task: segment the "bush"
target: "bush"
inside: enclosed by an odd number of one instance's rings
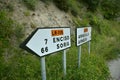
[[[101,19],[96,16],[94,16],[94,17],[90,19],[90,24],[99,34],[103,35],[107,35],[111,36],[112,35],[111,31],[111,27],[108,22],[108,21]]]
[[[5,15],[7,15],[8,14],[4,11],[0,11],[0,27],[1,25],[0,30],[0,36],[1,46],[2,44],[1,49],[3,46],[3,48],[8,46],[9,44],[9,40],[11,37],[13,33],[12,29],[13,23],[13,21]]]
[[[78,0],[54,0],[54,2],[58,8],[66,12],[70,11],[74,16],[77,16],[79,13],[79,5],[77,1]]]
[[[68,70],[66,79],[64,80],[107,80],[110,75],[109,70],[103,57],[99,55],[95,54],[93,54],[91,53],[90,55],[85,53],[87,52],[84,45],[83,47],[82,45],[82,50],[84,49],[86,50],[81,52],[85,52],[81,54],[81,61],[80,68],[76,68],[78,67],[78,58],[77,49],[74,48],[76,47],[71,48],[69,52],[66,54],[68,54],[67,59],[68,60],[67,65],[67,70]],[[76,54],[73,54],[74,53]]]
[[[53,2],[53,0],[40,0],[43,2],[48,4],[49,2]]]
[[[2,10],[6,10],[11,12],[14,11],[14,6],[12,2],[10,1],[5,1],[7,0],[2,1],[2,0],[0,2],[0,9]]]
[[[92,55],[88,55],[86,58],[86,54],[85,56],[84,54],[82,58],[84,58],[81,63],[80,72],[79,72],[81,76],[80,79],[81,80],[107,80],[110,75],[110,73],[105,61],[104,58],[102,58],[99,54],[99,56],[95,54],[90,54]]]
[[[95,12],[97,9],[99,5],[100,0],[82,0],[83,4],[84,2],[88,7],[87,6],[88,10]],[[80,1],[81,3],[81,0],[79,0]]]
[[[22,0],[25,5],[26,5],[28,9],[33,10],[35,10],[36,5],[38,1],[39,0]]]
[[[69,7],[67,3],[67,0],[54,0],[55,3],[58,8],[65,11],[66,13],[69,9]]]
[[[20,25],[16,22],[12,20],[12,19],[7,16],[7,12],[3,11],[0,11],[0,27],[1,25],[0,30],[0,35],[1,33],[0,38],[1,44],[3,48],[6,47],[8,47],[8,45],[11,46],[9,45],[13,43],[10,43],[12,40],[14,38],[18,40],[22,37],[23,37],[24,33],[23,35],[23,28],[20,26],[22,25]],[[15,38],[16,37],[18,38]]]
[[[24,37],[23,29],[21,25],[20,25],[16,22],[10,18],[9,19],[8,12],[4,11],[0,11],[0,66],[1,64],[0,69],[0,78],[3,80],[7,80],[5,79],[13,80],[17,78],[11,74],[15,74],[16,71],[14,69],[19,65],[15,62],[17,61],[19,54],[18,52],[22,52],[18,49],[18,46],[22,38],[23,37]],[[14,60],[15,58],[16,60]]]
[[[80,20],[79,18],[74,17],[73,19],[73,23],[74,23],[76,27],[79,27],[82,26],[80,27],[89,26],[89,20],[88,19],[84,19]]]
[[[102,1],[101,5],[102,11],[103,9],[103,14],[106,19],[114,19],[115,18],[120,17],[120,8],[119,4],[120,6],[120,1],[118,0],[105,0],[107,1]]]

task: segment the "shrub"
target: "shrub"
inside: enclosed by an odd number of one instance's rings
[[[58,8],[66,12],[70,11],[74,16],[77,16],[79,13],[79,5],[77,1],[78,0],[54,0],[54,2]]]
[[[13,21],[5,15],[7,15],[8,14],[4,11],[1,11],[0,14],[0,27],[1,25],[0,30],[0,39],[2,47],[6,47],[5,46],[7,47],[9,43],[9,37],[10,39],[13,33],[11,29],[12,29],[12,27]]]
[[[14,6],[12,2],[10,1],[2,0],[4,1],[0,1],[0,6],[1,10],[6,10],[11,12],[14,11]]]
[[[18,66],[18,64],[16,62],[18,58],[17,56],[19,56],[19,53],[17,52],[21,52],[18,48],[18,46],[22,38],[23,36],[24,38],[23,29],[21,25],[20,25],[16,22],[10,18],[9,19],[8,12],[4,11],[0,11],[0,66],[1,64],[0,69],[0,77],[2,80],[4,79],[8,79],[12,80],[17,78],[11,74],[15,74],[16,71],[13,69],[17,68],[14,66]],[[14,59],[16,58],[16,60],[12,60]],[[16,74],[18,74],[17,72]]]
[[[107,80],[110,75],[110,73],[105,61],[104,58],[102,58],[99,54],[99,56],[95,54],[90,54],[92,55],[83,55],[82,59],[83,59],[81,62],[80,73],[79,71],[80,74],[78,75],[81,75],[80,80]]]
[[[41,0],[42,2],[47,3],[54,1],[52,0]]]
[[[25,11],[24,14],[26,16],[30,16],[30,11]]]
[[[69,9],[69,7],[67,3],[67,0],[54,0],[55,3],[58,8],[65,11],[66,13]]]
[[[106,19],[113,19],[119,17],[120,17],[120,8],[119,4],[120,6],[120,1],[116,0],[105,0],[107,1],[102,1],[101,5],[102,11],[103,9],[103,14]]]
[[[93,11],[96,11],[99,5],[100,0],[82,0],[83,4],[84,2],[88,7],[87,6],[88,10],[95,12]],[[80,1],[81,3],[81,0],[79,0]]]
[[[112,35],[111,31],[111,27],[107,21],[99,18],[96,16],[94,16],[94,17],[90,19],[90,24],[98,33],[103,35],[107,35],[111,36]]]
[[[76,17],[73,18],[73,22],[77,27],[81,27],[79,26],[84,27],[85,26],[89,26],[89,20],[88,19],[84,19],[80,20],[80,18],[74,18]]]
[[[22,0],[25,5],[26,5],[28,9],[33,10],[35,10],[35,7],[38,1],[39,0]]]
[[[2,50],[5,48],[12,46],[10,45],[12,44],[16,44],[14,43],[13,42],[13,41],[16,42],[15,40],[20,40],[23,36],[24,35],[23,32],[23,28],[20,26],[22,25],[20,25],[12,20],[12,19],[7,16],[7,12],[3,11],[0,11],[0,27],[1,25],[0,30],[0,35],[1,33],[0,38],[0,45],[2,46],[0,46]]]
[[[14,11],[14,7],[12,3],[8,3],[10,4],[7,4],[6,8],[10,11],[12,11],[10,12]]]

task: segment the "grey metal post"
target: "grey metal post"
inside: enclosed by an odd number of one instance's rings
[[[81,59],[81,46],[79,46],[78,49],[78,69],[80,67]]]
[[[63,66],[64,76],[66,76],[66,50],[63,50]]]
[[[41,70],[42,80],[46,80],[46,74],[45,61],[45,57],[41,57]]]
[[[90,55],[90,40],[88,43],[88,52]]]

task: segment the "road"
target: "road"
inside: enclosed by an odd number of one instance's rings
[[[114,79],[112,80],[120,80],[120,57],[119,59],[110,61],[108,64],[112,78]]]

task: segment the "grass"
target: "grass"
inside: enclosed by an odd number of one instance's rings
[[[80,11],[79,10],[80,5],[77,0],[53,0],[53,1],[57,7],[61,10],[66,11],[64,12],[69,12],[73,15],[76,16],[78,15]]]
[[[22,0],[22,1],[26,6],[27,8],[34,11],[36,8],[36,6],[38,2],[38,0]]]
[[[8,12],[7,12],[3,10],[4,11],[0,11],[0,27],[1,25],[0,30],[0,35],[1,33],[0,38],[0,54],[1,52],[0,57],[0,66],[1,64],[0,69],[0,78],[3,80],[10,79],[8,80],[13,80],[14,75],[13,77],[12,74],[15,74],[14,68],[17,68],[14,66],[17,66],[16,60],[12,60],[14,59],[18,59],[15,57],[20,55],[16,54],[19,52],[18,45],[23,37],[24,35],[22,26],[20,25],[9,17],[8,14]]]
[[[14,3],[9,1],[4,0],[4,1],[1,0],[0,2],[0,6],[1,10],[5,10],[11,12],[15,11],[14,10]]]
[[[99,18],[97,19],[96,19],[94,24],[93,25],[93,38],[92,38],[93,40],[93,47],[97,46],[95,47],[97,48],[93,48],[96,53],[103,55],[106,60],[109,60],[117,58],[120,53],[119,48],[118,50],[119,46],[119,40],[118,42],[119,38],[120,35],[118,35],[119,31],[118,29],[119,25],[120,24],[116,22],[116,27],[114,24],[114,20],[113,22],[106,20],[100,20]],[[94,41],[95,39],[96,41],[95,43]]]
[[[46,57],[46,64],[47,80],[77,80],[90,80],[88,79],[95,80],[106,80],[108,78],[109,74],[109,72],[106,64],[103,58],[95,54],[91,54],[89,55],[86,53],[82,53],[81,62],[80,68],[78,68],[77,63],[77,49],[76,47],[72,47],[71,49],[67,51],[67,74],[65,78],[63,74],[62,61],[62,51],[56,54],[50,55]],[[30,54],[24,52],[20,50],[17,50],[14,52],[20,55],[15,55],[14,58],[11,58],[8,63],[1,63],[2,65],[0,66],[1,72],[0,71],[1,75],[0,76],[2,80],[4,79],[7,80],[7,79],[12,80],[25,80],[27,79],[34,80],[38,79],[41,80],[41,69],[40,58]],[[6,64],[8,65],[5,65]],[[102,67],[99,67],[100,66]]]

